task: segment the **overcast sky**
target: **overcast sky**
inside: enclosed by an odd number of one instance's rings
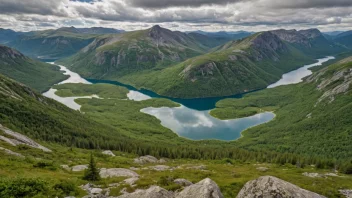
[[[295,29],[318,28],[323,31],[352,30],[352,0],[0,0],[0,27],[22,31],[52,29],[65,26],[86,27],[108,27],[127,30],[145,29],[157,24],[174,30],[189,31],[193,30],[216,31],[236,31],[240,30],[253,31],[259,31],[282,28],[289,29]]]

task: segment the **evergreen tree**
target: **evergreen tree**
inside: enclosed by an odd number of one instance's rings
[[[100,178],[98,167],[97,169],[96,164],[92,153],[90,159],[90,160],[88,168],[85,172],[83,179],[85,180],[92,181],[98,181],[102,178]]]

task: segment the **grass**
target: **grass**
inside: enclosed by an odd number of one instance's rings
[[[244,163],[228,159],[220,160],[202,160],[180,159],[176,160],[168,160],[165,165],[176,168],[172,171],[136,170],[140,177],[135,188],[128,185],[123,185],[112,190],[112,195],[119,195],[119,191],[126,186],[130,192],[140,188],[147,188],[153,185],[158,185],[171,191],[181,187],[169,182],[177,178],[184,178],[194,183],[198,182],[205,178],[210,178],[218,184],[222,192],[226,198],[235,197],[240,190],[247,181],[266,175],[274,176],[297,185],[301,187],[329,197],[338,197],[338,189],[345,189],[352,188],[352,180],[351,176],[341,175],[341,177],[311,178],[301,175],[306,172],[330,173],[332,170],[317,169],[313,167],[309,166],[302,168],[286,164],[282,165],[268,164]],[[101,150],[88,150],[64,147],[54,144],[44,144],[54,151],[51,153],[44,153],[40,150],[34,149],[21,150],[0,142],[0,146],[16,151],[26,156],[26,159],[19,159],[8,155],[4,155],[0,163],[0,178],[39,178],[53,185],[63,180],[72,182],[76,187],[89,182],[82,180],[83,172],[74,172],[63,170],[59,166],[63,164],[73,165],[84,164],[88,164],[90,154],[92,151],[100,168],[125,168],[134,167],[141,168],[156,165],[152,164],[139,165],[132,162],[135,155],[131,155],[127,153],[113,152],[118,156],[112,157],[101,154]],[[39,161],[34,158],[51,161],[57,168],[53,169],[43,168],[35,168],[34,165]],[[124,178],[110,178],[97,182],[92,182],[98,185],[106,186],[111,183],[121,182]],[[197,166],[205,164],[206,170],[187,169],[187,167]],[[264,172],[257,170],[257,167],[269,167],[268,171]],[[84,192],[79,190],[75,196],[83,196]],[[175,167],[184,167],[178,169]]]

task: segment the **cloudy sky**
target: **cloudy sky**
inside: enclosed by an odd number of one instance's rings
[[[14,29],[20,31],[51,29],[65,26],[86,27],[109,27],[128,30],[144,29],[157,24],[174,30],[189,31],[193,30],[216,31],[236,31],[241,30],[258,31],[281,28],[292,29],[318,28],[323,31],[348,30],[352,29],[352,0],[0,0],[0,27]]]

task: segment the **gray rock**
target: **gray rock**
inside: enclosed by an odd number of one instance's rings
[[[352,189],[346,189],[342,190],[339,190],[339,192],[347,198],[352,198]]]
[[[39,144],[26,136],[19,133],[13,131],[5,127],[3,127],[0,123],[0,130],[1,130],[6,134],[13,137],[14,139],[7,138],[3,136],[1,136],[1,139],[15,146],[22,144],[35,148],[40,149],[46,152],[51,152],[51,150]]]
[[[75,166],[74,166],[70,169],[74,172],[77,172],[82,171],[88,169],[88,165],[77,165]]]
[[[67,165],[60,165],[61,168],[69,171],[70,170],[72,169]]]
[[[153,156],[147,155],[146,156],[142,156],[138,158],[136,158],[135,157],[134,162],[139,164],[152,163],[157,163],[158,161],[158,159]]]
[[[208,178],[205,179],[195,184],[191,185],[187,187],[182,191],[175,196],[177,198],[223,198],[223,196],[219,188],[215,182]]]
[[[132,177],[124,180],[125,183],[130,185],[131,186],[135,185],[135,182],[139,180],[139,178],[137,177]]]
[[[318,194],[301,188],[295,185],[285,181],[272,176],[262,176],[255,180],[250,181],[246,183],[237,196],[237,198],[247,198],[264,197],[271,198],[275,197],[286,198],[326,198],[323,196]]]
[[[155,165],[157,166],[153,166],[149,167],[150,169],[158,171],[165,171],[170,170],[172,169],[168,166],[164,165]]]
[[[100,171],[100,175],[102,178],[115,177],[139,177],[139,175],[135,172],[131,170],[122,168],[109,168],[111,169],[102,168]]]
[[[90,193],[93,194],[100,194],[103,190],[100,188],[92,188],[91,190],[90,188]]]
[[[117,156],[110,150],[105,150],[107,151],[103,151],[102,154],[109,155],[110,156],[114,156],[112,157]]]
[[[25,158],[26,157],[22,155],[22,154],[14,152],[8,149],[6,149],[2,147],[0,147],[0,150],[2,150],[6,153],[10,155],[16,156],[21,158]]]
[[[182,178],[177,178],[179,179],[175,179],[174,182],[175,183],[182,186],[189,186],[193,184],[193,183],[187,180]]]
[[[305,172],[303,173],[302,174],[302,175],[313,178],[324,177],[324,175],[323,174],[315,173],[311,173]]]
[[[119,198],[172,198],[174,197],[174,193],[166,190],[158,186],[151,186],[149,189],[145,190],[138,190],[132,193],[127,193],[118,197]]]
[[[268,171],[270,169],[266,167],[257,167],[256,169],[259,171],[264,172]]]

